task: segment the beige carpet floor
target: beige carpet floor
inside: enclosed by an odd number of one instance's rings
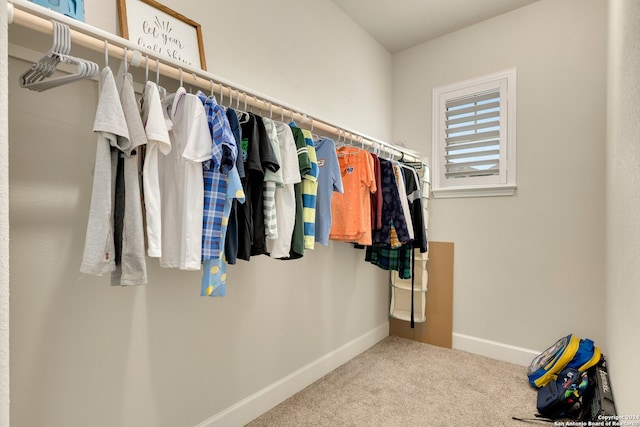
[[[524,367],[456,350],[451,350],[396,337],[389,337],[330,373],[250,423],[247,427],[276,426],[433,426],[479,427],[508,426],[525,427],[530,424],[512,420],[512,416],[530,418],[536,413],[536,391],[529,386]]]

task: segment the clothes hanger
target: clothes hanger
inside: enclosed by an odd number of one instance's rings
[[[320,137],[312,131],[314,131],[314,120],[311,116],[310,120],[311,124],[310,125],[310,131],[312,135],[312,139],[315,141],[321,140],[320,139]]]
[[[145,55],[145,84],[148,80],[149,82],[149,59],[148,55]]]
[[[158,89],[160,98],[162,101],[167,95],[167,89],[160,85],[160,63],[158,59],[156,57],[156,85]]]
[[[36,63],[20,77],[21,86],[26,85],[40,81],[52,75],[60,61],[60,55],[67,54],[69,53],[64,44],[64,37],[62,33],[61,24],[56,21],[52,21],[53,25],[53,41],[51,49]]]
[[[193,84],[197,83],[197,77],[195,73],[192,73],[193,80]],[[192,86],[190,83],[189,88],[189,93],[192,93]]]
[[[68,55],[71,49],[71,34],[69,26],[54,21],[54,38],[57,37],[53,44],[52,48],[57,48],[52,52],[48,52],[35,67],[35,72],[27,71],[20,80],[21,86],[38,92],[46,90],[83,79],[95,77],[99,72],[99,67],[94,62]],[[76,65],[77,69],[75,73],[55,78],[49,78],[55,71],[60,61],[70,65]]]
[[[233,108],[233,91],[230,87],[229,90],[229,103],[228,108],[234,109]]]
[[[246,93],[243,92],[244,98],[244,110],[242,110],[236,109],[236,114],[240,125],[241,124],[246,123],[250,120],[250,116],[248,112],[247,111],[247,97]],[[238,96],[237,103],[239,105],[240,92],[238,92]]]
[[[124,64],[124,74],[127,74],[128,72],[128,50],[126,46],[124,49],[124,58],[123,56]]]
[[[344,147],[344,141],[341,141],[342,135],[342,129],[338,129],[338,138],[336,142],[335,143],[336,149],[339,150]]]
[[[105,39],[104,42],[104,57],[105,55],[104,62],[104,67],[107,68],[109,67],[109,44],[108,40]]]
[[[20,77],[21,86],[40,81],[52,75],[60,61],[60,56],[69,53],[68,49],[64,46],[64,35],[62,32],[61,24],[56,21],[52,21],[53,27],[53,40],[51,49],[36,63],[31,66],[29,70],[22,74]]]

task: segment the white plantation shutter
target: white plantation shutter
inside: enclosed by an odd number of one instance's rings
[[[440,197],[513,194],[515,187],[515,69],[434,90],[433,156],[434,170],[433,192],[435,197]]]
[[[495,175],[499,174],[500,154],[500,90],[474,95],[461,99],[446,101],[445,140],[445,178],[450,179],[465,177]]]

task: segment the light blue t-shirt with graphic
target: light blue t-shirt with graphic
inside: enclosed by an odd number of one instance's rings
[[[333,192],[344,193],[341,174],[334,141],[326,137],[314,142],[318,166],[320,170],[318,178],[318,188],[316,202],[315,235],[315,241],[323,245],[328,245],[332,222],[331,201]]]

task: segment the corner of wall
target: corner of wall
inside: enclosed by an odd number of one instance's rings
[[[8,72],[7,41],[8,37],[7,30],[7,0],[0,0],[0,52],[4,52],[0,57],[0,427],[9,427],[9,421],[9,242],[8,197],[8,89],[7,78]]]
[[[637,284],[640,279],[640,247],[637,242],[640,231],[637,212],[640,207],[640,197],[637,184],[640,180],[640,168],[637,160],[640,155],[640,120],[638,110],[640,55],[637,48],[640,37],[640,28],[637,23],[640,18],[640,3],[635,0],[610,0],[609,5],[609,43],[607,105],[607,142],[606,205],[607,209],[606,236],[606,314],[607,364],[618,416],[640,415],[640,396],[637,385],[640,380],[640,371],[637,367],[637,356],[640,349],[640,331],[637,326],[640,321],[640,289]]]

